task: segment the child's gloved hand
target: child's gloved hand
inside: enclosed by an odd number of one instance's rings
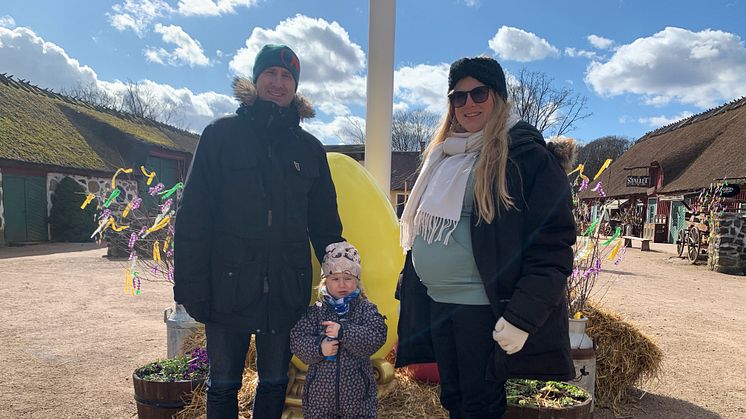
[[[528,337],[528,333],[516,327],[507,321],[502,317],[499,318],[492,333],[493,338],[507,354],[511,355],[521,350],[525,343]]]
[[[325,338],[321,340],[321,349],[322,355],[326,357],[331,356],[335,356],[338,352],[339,341],[335,339]]]
[[[339,333],[341,326],[340,324],[332,321],[324,321],[320,323],[324,328],[323,334],[328,337],[337,338],[339,337]]]

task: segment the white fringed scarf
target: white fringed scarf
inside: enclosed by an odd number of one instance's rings
[[[460,219],[467,182],[482,145],[482,130],[474,133],[455,133],[436,146],[428,156],[407,201],[401,219],[400,239],[402,247],[406,250],[411,249],[415,236],[419,235],[429,243],[440,241],[447,244]]]
[[[400,221],[400,242],[405,251],[411,250],[416,235],[420,235],[429,245],[434,241],[442,241],[446,246],[460,219],[466,187],[470,173],[482,147],[483,130],[473,133],[455,133],[433,148],[426,161],[408,199]],[[506,122],[506,129],[509,130],[521,120],[516,113],[511,113]]]

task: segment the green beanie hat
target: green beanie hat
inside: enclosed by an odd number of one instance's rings
[[[288,46],[275,44],[265,44],[256,56],[253,68],[253,80],[255,84],[259,76],[267,68],[276,66],[285,68],[290,72],[295,81],[295,91],[298,87],[300,68],[300,63],[298,57]]]

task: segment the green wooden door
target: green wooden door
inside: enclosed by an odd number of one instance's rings
[[[45,178],[41,176],[19,176],[7,174],[3,176],[3,200],[6,223],[5,230],[5,241],[10,243],[14,242],[37,241],[48,241],[47,226],[47,209],[46,186]]]
[[[669,243],[676,243],[679,231],[685,227],[685,216],[686,208],[682,201],[672,201],[671,204],[670,220],[669,237]]]

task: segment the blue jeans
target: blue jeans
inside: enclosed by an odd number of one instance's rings
[[[211,419],[238,418],[238,407],[237,394],[241,387],[245,361],[250,345],[251,332],[238,330],[209,322],[205,327],[208,357],[210,363],[207,394],[207,417]],[[289,347],[289,332],[277,334],[255,334],[257,366],[259,380],[254,401],[253,418],[260,419],[280,419],[284,406],[286,390],[289,379],[287,374],[291,355]]]

